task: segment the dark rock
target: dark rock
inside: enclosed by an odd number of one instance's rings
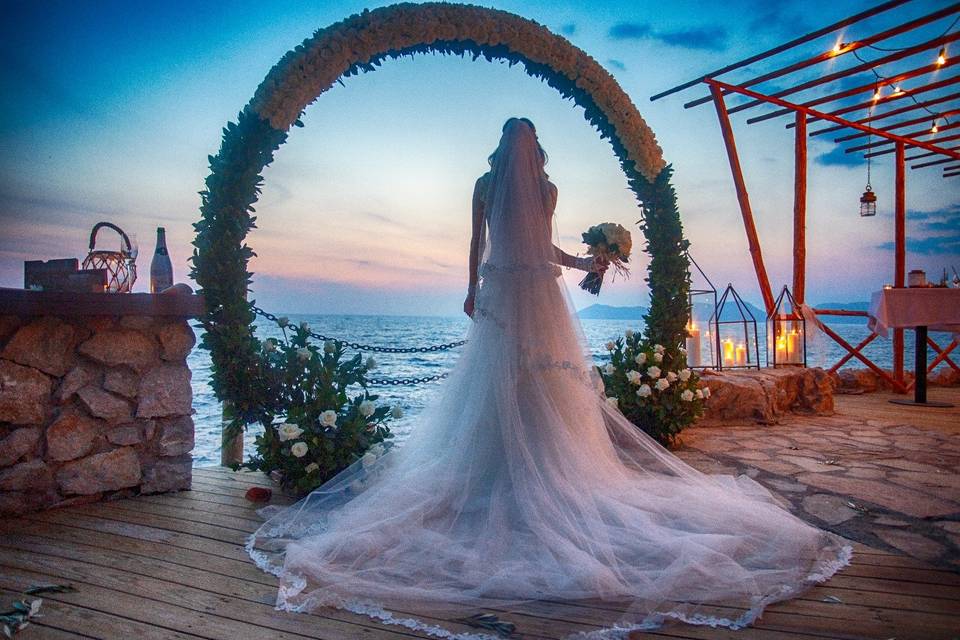
[[[54,317],[47,316],[36,320],[18,330],[5,346],[0,357],[34,368],[54,376],[61,377],[70,370],[74,357],[74,350],[77,339],[74,327]]]
[[[130,421],[133,417],[130,405],[124,400],[97,387],[89,385],[77,392],[79,397],[93,417],[101,418],[112,424],[118,424]]]
[[[21,463],[0,471],[0,491],[47,491],[53,486],[53,476],[48,466],[41,460],[32,460]]]
[[[140,378],[133,370],[125,367],[116,367],[105,371],[103,383],[103,388],[109,391],[131,398],[135,397],[138,391]]]
[[[79,349],[81,353],[102,364],[110,366],[126,365],[139,372],[145,371],[157,358],[158,348],[154,339],[138,331],[130,329],[118,329],[99,332],[80,345]]]
[[[194,448],[194,423],[189,415],[175,418],[158,421],[160,428],[160,434],[158,442],[158,451],[161,456],[176,456],[188,453]]]
[[[56,393],[56,401],[61,404],[68,402],[80,389],[88,385],[99,386],[101,373],[99,368],[92,364],[85,362],[80,362],[69,371],[62,381]]]
[[[168,361],[184,361],[196,343],[194,332],[186,321],[176,321],[164,325],[157,331],[157,336],[161,344],[161,358]]]
[[[11,465],[24,456],[33,450],[40,438],[41,432],[40,428],[20,428],[15,430],[0,441],[0,467],[6,467]]]
[[[184,365],[163,364],[149,370],[143,377],[140,384],[137,417],[144,418],[190,415],[192,410],[191,370]]]
[[[144,433],[144,425],[134,423],[134,424],[118,426],[107,431],[106,434],[107,440],[112,444],[125,446],[138,444],[147,440]]]
[[[189,489],[191,485],[192,471],[192,459],[188,453],[180,456],[159,458],[151,465],[145,469],[141,489],[141,493],[154,493]]]
[[[68,411],[61,415],[46,431],[47,447],[47,458],[57,461],[63,461],[72,460],[83,456],[90,452],[99,432],[99,424],[94,420],[75,411]]]
[[[87,495],[105,491],[110,491],[135,486],[141,482],[141,469],[137,454],[132,447],[122,447],[111,451],[93,455],[64,465],[57,473],[57,481],[63,493]]]
[[[51,379],[39,371],[31,367],[22,366],[7,360],[0,359],[0,421],[14,424],[39,425],[43,423],[52,388]]]

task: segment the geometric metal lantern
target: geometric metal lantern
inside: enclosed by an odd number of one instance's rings
[[[732,285],[728,284],[720,299],[711,323],[715,323],[719,349],[718,370],[760,368],[757,323],[752,313]]]
[[[767,343],[766,347],[767,365],[773,367],[795,366],[806,367],[806,320],[794,300],[788,288],[784,286],[776,301],[773,311],[767,318],[766,325]]]
[[[690,318],[687,327],[686,349],[687,367],[696,369],[719,368],[720,343],[717,323],[717,290],[705,273],[687,251],[687,258],[695,270],[688,270],[690,285],[688,297],[689,313]]]
[[[105,292],[118,293],[130,293],[137,276],[135,261],[136,257],[128,236],[117,226],[108,222],[99,222],[92,229],[89,242],[89,253],[82,263],[83,269],[104,269],[107,273],[107,282],[104,288]],[[122,241],[119,251],[95,250],[97,234],[102,227],[108,227],[120,234]]]

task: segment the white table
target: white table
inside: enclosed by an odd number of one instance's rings
[[[946,407],[953,406],[946,403],[927,402],[926,398],[927,350],[927,330],[944,331],[960,334],[960,289],[938,288],[890,288],[873,293],[869,310],[868,327],[877,334],[886,337],[890,328],[911,328],[915,330],[916,340],[914,400],[892,400],[899,404],[913,404],[927,406]]]

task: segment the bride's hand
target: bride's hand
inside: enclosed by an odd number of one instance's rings
[[[599,256],[594,258],[594,260],[590,270],[597,273],[601,275],[605,274],[605,273],[609,267],[609,260],[605,257]]]
[[[472,318],[474,313],[475,301],[475,295],[473,292],[469,292],[464,302],[463,306],[463,310],[465,314]]]

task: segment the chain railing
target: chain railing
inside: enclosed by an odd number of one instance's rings
[[[369,345],[331,337],[312,331],[307,331],[308,336],[324,342],[330,341],[360,351],[397,354],[412,353],[432,353],[446,351],[465,345],[466,340],[419,347],[389,347],[374,345]],[[410,378],[388,379],[372,378],[367,380],[368,385],[381,386],[409,386],[441,380],[446,378],[449,374],[443,373],[429,376]],[[251,309],[258,315],[280,325],[279,317],[252,304]]]

